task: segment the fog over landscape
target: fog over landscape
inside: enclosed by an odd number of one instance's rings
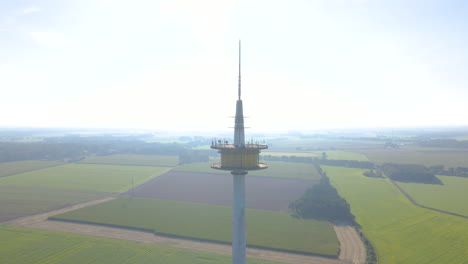
[[[468,69],[468,1],[416,0],[199,0],[38,0],[0,1],[0,264],[46,263],[51,264],[212,264],[468,264],[468,91],[466,74]]]
[[[468,10],[466,1],[376,1],[191,1],[74,1],[2,1],[0,11],[0,87],[2,94],[0,127],[75,127],[149,129],[177,131],[227,130],[231,126],[237,82],[237,41],[241,38],[243,45],[242,59],[243,97],[247,124],[254,131],[307,130],[311,129],[440,126],[468,125],[468,120],[462,115],[468,111],[466,81],[468,24],[465,17]]]

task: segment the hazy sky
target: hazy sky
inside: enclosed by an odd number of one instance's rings
[[[251,131],[367,127],[384,127],[442,125],[468,125],[468,15],[468,1],[395,0],[249,1],[194,0],[151,1],[124,1],[0,0],[0,126],[126,128],[148,128],[158,130],[226,130],[233,125],[237,83],[237,40],[242,38],[242,71],[243,99],[247,126],[253,127]]]

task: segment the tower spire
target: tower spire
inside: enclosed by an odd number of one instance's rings
[[[238,100],[241,100],[241,40],[239,40],[239,68],[238,85]]]
[[[237,147],[244,147],[245,145],[244,126],[243,107],[241,97],[241,43],[239,39],[239,70],[238,91],[238,99],[236,103],[235,129],[234,134],[234,145]]]

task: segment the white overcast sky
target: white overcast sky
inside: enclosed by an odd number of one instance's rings
[[[225,1],[220,0],[124,1],[0,0],[0,127],[76,127],[203,131],[208,130],[227,130],[233,121],[230,117],[234,115],[237,83],[237,41],[242,39],[242,81],[244,108],[247,124],[254,131],[366,127],[371,128],[409,126],[468,125],[468,47],[468,1],[432,0],[385,0]]]

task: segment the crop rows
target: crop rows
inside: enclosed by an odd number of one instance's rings
[[[83,202],[100,198],[108,194],[107,193],[91,191],[75,190],[65,190],[44,188],[22,187],[0,186],[0,222],[1,222],[28,215],[56,209],[68,205]]]
[[[137,243],[112,239],[87,236],[68,233],[22,228],[9,226],[0,226],[0,263],[9,264],[14,264],[18,263],[27,264],[37,263],[50,264],[58,264],[62,263],[73,264],[113,264],[117,263],[122,264],[131,264],[135,263],[144,264],[182,264],[231,263],[231,258],[227,256],[211,253],[188,250],[154,245]],[[248,259],[248,263],[252,264],[281,263],[255,259]]]
[[[43,169],[19,174],[9,177],[0,178],[0,186],[30,187],[41,188],[59,189],[80,190],[84,190],[106,192],[120,192],[132,187],[132,182],[136,185],[144,181],[161,174],[169,170],[169,168],[153,167],[129,166],[99,165],[89,164],[68,164],[66,165]]]
[[[227,243],[231,243],[231,207],[173,201],[158,200],[154,199],[122,197],[118,199],[56,216],[52,219],[80,221],[138,228],[142,229],[153,230],[157,233],[166,234]],[[307,220],[293,218],[287,213],[262,210],[246,209],[247,231],[247,245],[311,253],[333,256],[337,256],[339,248],[337,239],[331,224],[323,221]]]

